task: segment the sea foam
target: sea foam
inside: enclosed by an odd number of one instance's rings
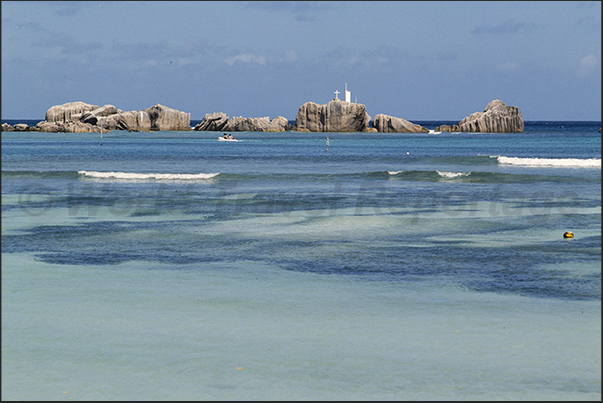
[[[78,171],[78,174],[86,177],[95,178],[117,179],[126,180],[204,180],[211,179],[220,174],[218,173],[209,173],[187,174],[156,173],[142,173],[120,172],[110,172],[88,171]]]
[[[448,179],[453,179],[453,178],[469,176],[472,172],[455,172],[439,171],[435,171],[442,177]]]
[[[567,158],[524,158],[500,156],[494,157],[491,158],[497,158],[499,164],[504,165],[532,166],[535,167],[557,167],[588,168],[601,168],[601,159],[593,158],[589,159]]]
[[[450,179],[469,176],[472,172],[458,172],[438,171],[434,171],[441,177],[443,178]],[[399,174],[403,172],[407,172],[411,173],[408,171],[388,171],[388,175],[394,176]],[[428,172],[430,171],[425,171]]]

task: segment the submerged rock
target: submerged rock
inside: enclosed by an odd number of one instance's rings
[[[371,118],[367,113],[365,105],[361,104],[342,101],[338,99],[334,99],[326,104],[317,104],[313,102],[307,102],[300,107],[297,114],[295,127],[297,131],[320,132],[359,132],[368,131]]]
[[[377,132],[390,133],[426,133],[430,130],[418,124],[414,124],[404,119],[390,116],[382,114],[377,114],[374,120],[373,125]]]
[[[492,100],[486,107],[483,112],[476,112],[460,121],[458,125],[442,125],[437,127],[435,131],[462,132],[506,133],[524,132],[524,122],[519,108],[512,106],[507,106],[502,100]]]

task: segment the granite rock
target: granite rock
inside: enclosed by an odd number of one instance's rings
[[[231,117],[222,129],[224,131],[250,131],[273,132],[285,131],[288,122],[286,118],[280,116],[275,118],[271,121],[269,117],[248,118],[238,117]]]
[[[388,133],[426,133],[430,130],[418,124],[414,124],[404,119],[382,114],[377,114],[374,119],[373,126],[377,132]]]
[[[462,132],[504,133],[515,133],[524,131],[524,122],[519,108],[512,106],[507,106],[502,100],[492,100],[486,107],[483,112],[476,112],[465,118],[456,125],[442,125],[437,127],[435,131]]]
[[[158,104],[144,110],[148,115],[151,125],[151,130],[155,131],[159,130],[180,131],[191,131],[190,120],[190,113],[183,112]]]
[[[365,105],[361,104],[342,101],[338,99],[334,99],[326,104],[317,104],[313,102],[307,102],[300,107],[296,116],[296,124],[295,126],[297,131],[317,132],[358,132],[367,131],[371,117],[367,114]]]
[[[115,130],[140,131],[151,131],[153,126],[149,114],[144,110],[139,111],[123,111],[99,119],[98,125],[102,125],[104,129]]]
[[[53,122],[43,121],[36,124],[37,131],[44,132],[50,132],[54,133],[63,132],[76,133],[97,132],[101,131],[100,127],[95,125],[79,121],[57,122]]]
[[[81,115],[80,120],[85,123],[89,123],[94,125],[99,124],[99,117],[105,117],[123,112],[122,110],[118,109],[112,105],[105,105],[89,112],[85,112]]]
[[[51,107],[46,113],[45,124],[35,126],[41,131],[62,132],[99,132],[101,127],[94,128],[102,124],[103,130],[155,131],[161,130],[184,131],[190,131],[190,113],[183,112],[158,104],[146,109],[138,111],[123,111],[112,105],[99,106],[80,102],[74,102]]]
[[[62,122],[62,123],[79,120],[84,113],[92,111],[99,108],[99,106],[78,101],[54,106],[48,109],[45,115],[45,121],[50,122]]]
[[[26,124],[22,123],[18,123],[13,126],[7,123],[3,123],[1,127],[1,131],[6,132],[10,132],[15,131],[19,132],[30,131],[38,131],[36,127],[35,126],[31,127]]]
[[[206,114],[200,123],[196,125],[193,130],[198,131],[222,131],[228,121],[229,117],[225,113],[221,112]]]

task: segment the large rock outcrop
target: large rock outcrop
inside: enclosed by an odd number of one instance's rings
[[[109,115],[102,119],[103,126],[111,130],[146,131],[190,131],[190,113],[183,112],[158,104],[144,110],[120,112]]]
[[[45,121],[52,123],[59,122],[63,123],[71,121],[79,121],[81,117],[84,113],[92,111],[99,108],[99,106],[78,101],[54,106],[48,109],[45,115]]]
[[[269,117],[248,118],[238,117],[231,117],[223,128],[224,131],[250,131],[273,132],[285,131],[288,122],[286,118],[280,116],[275,118],[271,121]]]
[[[98,125],[102,124],[103,128],[111,130],[145,131],[152,131],[152,126],[151,119],[145,109],[140,111],[121,111],[118,113],[110,115],[106,117],[100,117],[99,120]]]
[[[378,132],[389,133],[426,133],[430,130],[418,124],[414,124],[404,119],[390,116],[382,114],[377,114],[374,119],[373,126]]]
[[[85,123],[89,123],[94,125],[99,124],[99,118],[109,116],[123,112],[119,109],[112,105],[104,105],[104,106],[82,114],[79,120]]]
[[[275,118],[271,121],[269,117],[250,118],[236,117],[230,118],[224,113],[220,112],[218,113],[206,114],[202,120],[193,130],[198,131],[249,131],[276,132],[285,131],[288,125],[288,120],[281,116]]]
[[[225,113],[221,112],[206,114],[200,123],[195,126],[193,130],[198,131],[222,131],[228,121],[229,117]]]
[[[357,132],[368,131],[371,117],[367,114],[365,105],[361,104],[342,101],[338,99],[334,99],[326,104],[317,104],[313,102],[307,102],[300,107],[296,116],[296,124],[295,126],[297,131],[319,132]]]
[[[37,131],[43,132],[60,133],[80,133],[97,132],[97,133],[101,131],[100,127],[92,124],[79,121],[55,122],[42,121],[38,123],[35,127]],[[108,130],[102,130],[105,132]]]
[[[458,125],[443,125],[436,128],[435,131],[462,132],[506,133],[524,132],[524,122],[519,108],[512,106],[507,106],[502,100],[492,100],[486,107],[483,112],[476,112],[460,121]]]
[[[190,113],[183,112],[158,104],[145,110],[149,116],[151,123],[151,130],[161,130],[184,131],[191,131],[190,120]]]
[[[74,102],[51,107],[46,113],[45,121],[36,125],[39,131],[52,132],[100,132],[100,125],[105,130],[154,131],[162,130],[183,131],[190,131],[190,113],[182,112],[159,104],[140,111],[123,111],[112,105],[106,105],[102,107],[82,102]]]

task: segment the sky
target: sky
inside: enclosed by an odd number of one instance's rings
[[[305,101],[326,104],[347,86],[353,101],[364,104],[371,119],[380,113],[412,121],[441,120],[458,122],[472,113],[482,111],[494,98],[519,108],[525,121],[552,120],[601,121],[601,2],[597,1],[467,1],[249,1],[178,1],[1,1],[1,119],[43,119],[49,107],[79,100],[94,105],[113,105],[125,111],[137,111],[159,104],[191,114],[191,120],[200,120],[208,113],[223,112],[230,117],[284,117],[292,121]]]

